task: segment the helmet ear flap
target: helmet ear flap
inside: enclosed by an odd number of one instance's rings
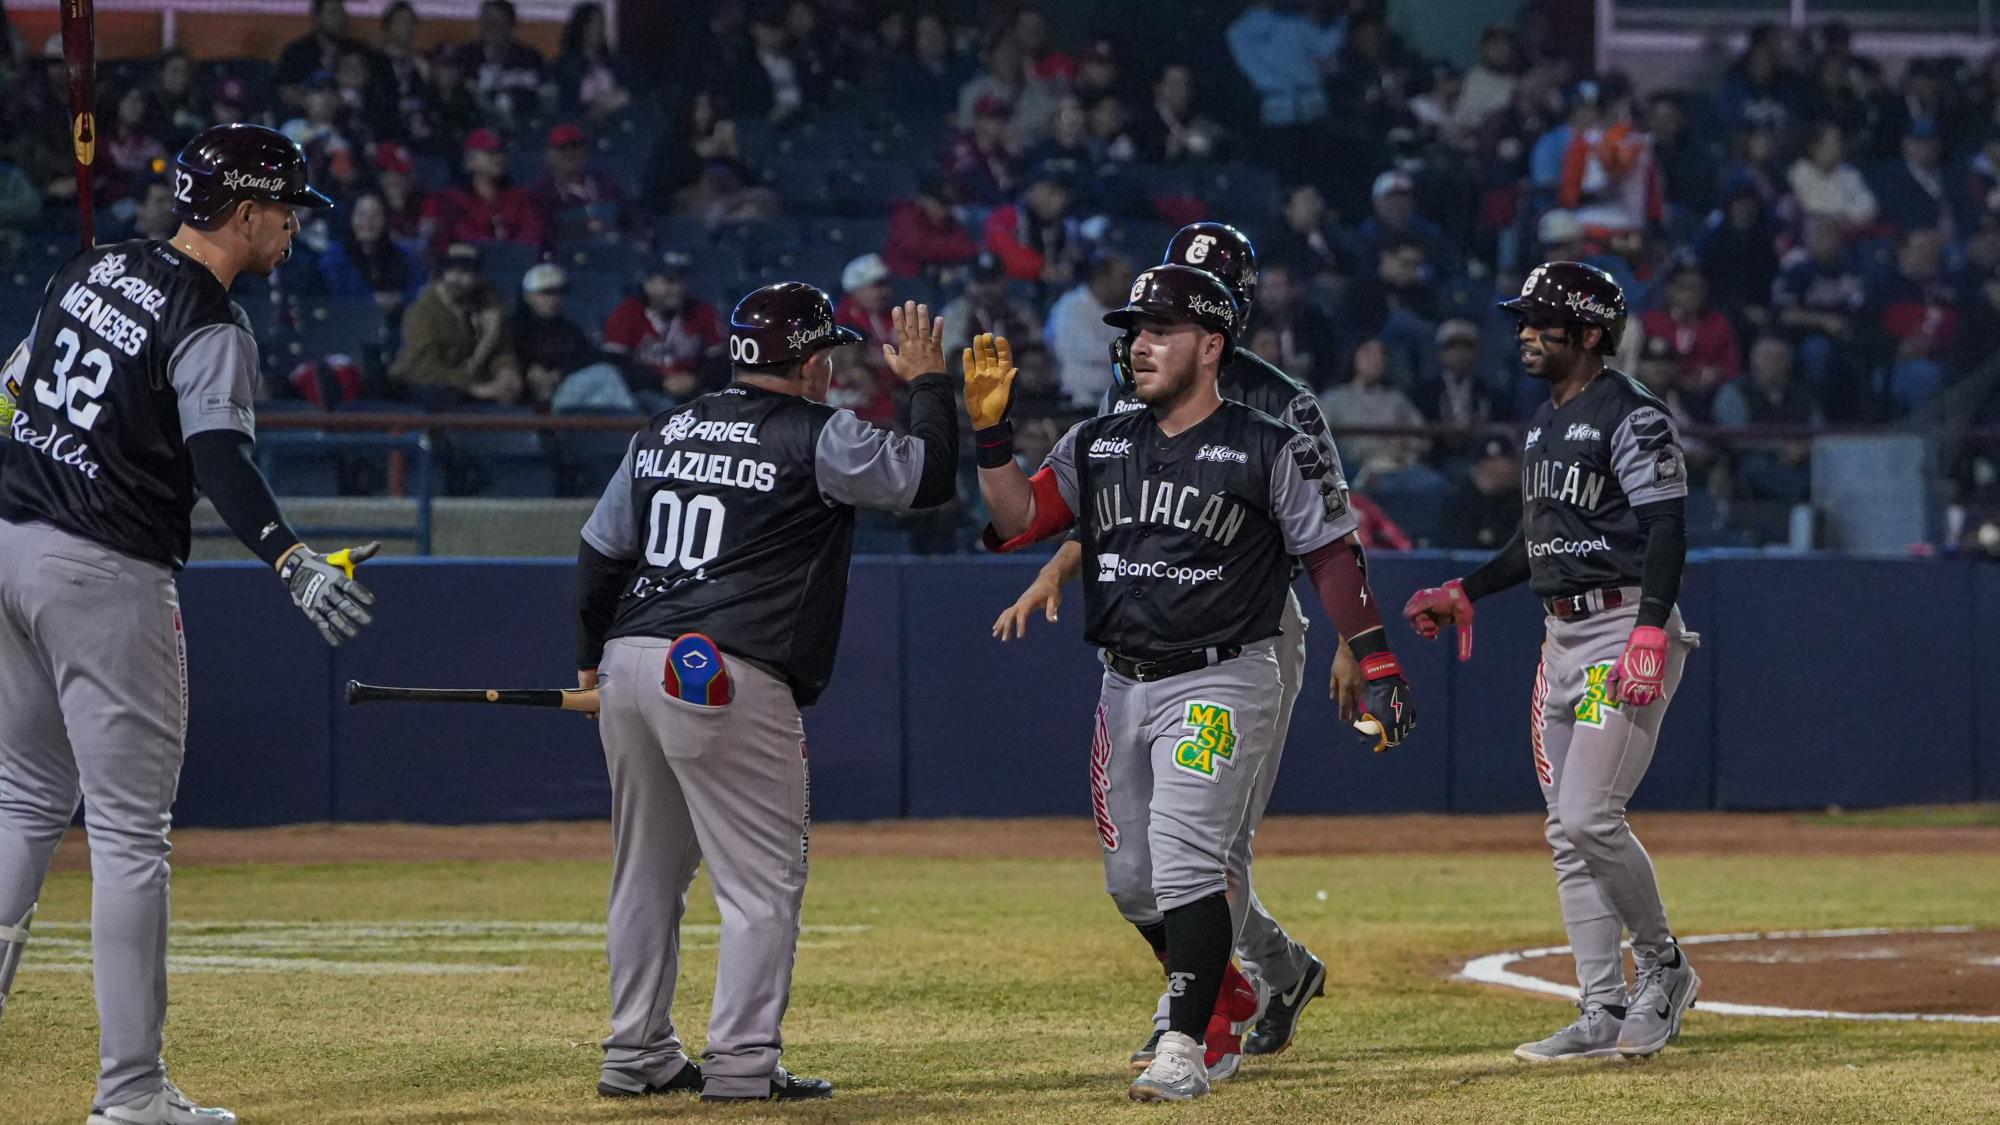
[[[1109,352],[1113,367],[1114,388],[1121,393],[1129,393],[1135,384],[1131,364],[1131,354],[1132,334],[1128,332],[1114,338],[1110,343]]]

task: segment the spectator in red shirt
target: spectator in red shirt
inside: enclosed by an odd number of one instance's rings
[[[1690,262],[1677,266],[1666,281],[1664,306],[1644,312],[1641,322],[1646,339],[1665,339],[1679,371],[1679,389],[1706,414],[1706,405],[1719,385],[1739,375],[1741,359],[1738,340],[1726,316],[1708,305],[1708,283],[1699,266]]]
[[[1078,255],[1069,215],[1071,191],[1062,180],[1043,175],[1030,184],[1018,203],[997,208],[989,215],[985,228],[985,247],[1000,256],[1011,278],[1026,281],[1038,281],[1050,286],[1066,286],[1073,280]]]
[[[942,177],[927,174],[920,181],[916,192],[908,199],[897,200],[892,204],[883,258],[892,273],[898,276],[929,276],[934,278],[946,268],[969,262],[978,252],[977,245],[953,213],[946,199]]]
[[[845,266],[842,276],[843,297],[835,309],[836,324],[856,329],[865,338],[853,359],[836,367],[826,400],[832,406],[849,409],[865,420],[888,427],[895,419],[894,380],[883,361],[880,345],[893,339],[889,291],[890,270],[880,255],[870,253],[853,259]]]
[[[625,225],[624,192],[617,182],[604,172],[589,167],[590,147],[582,128],[565,122],[552,129],[548,136],[545,160],[549,174],[526,190],[543,225],[552,235],[560,231],[565,237],[585,236],[595,238],[616,235]]]
[[[1922,227],[1906,232],[1897,246],[1895,271],[1882,280],[1871,297],[1881,328],[1896,342],[1890,365],[1889,392],[1898,415],[1910,414],[1925,405],[1947,383],[1947,371],[1943,364],[1957,332],[1961,313],[1953,290],[1943,275],[1944,236],[1934,228]]]
[[[507,183],[504,177],[505,160],[501,138],[491,129],[479,128],[468,135],[464,143],[465,182],[432,196],[426,211],[426,220],[432,223],[430,234],[433,249],[439,252],[452,243],[514,242],[541,247],[548,245],[548,232],[525,191]]]
[[[977,100],[970,129],[958,137],[946,157],[945,170],[958,201],[983,206],[1002,204],[1011,196],[1016,184],[1016,161],[1008,143],[1009,122],[1012,110],[1008,103],[996,96],[988,95]]]
[[[684,400],[722,385],[724,339],[716,307],[690,293],[687,278],[692,260],[685,254],[670,252],[663,254],[641,282],[641,292],[616,306],[604,325],[604,350],[627,359],[628,379],[635,394]]]
[[[429,211],[429,196],[415,182],[415,164],[407,149],[398,143],[386,142],[377,146],[373,158],[377,182],[387,215],[388,228],[392,236],[401,239],[428,239],[429,233],[426,216]]]

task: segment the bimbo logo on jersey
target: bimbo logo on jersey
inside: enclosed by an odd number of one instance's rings
[[[1244,452],[1222,445],[1211,444],[1202,446],[1195,457],[1195,461],[1230,462],[1247,464],[1247,456]]]
[[[1133,443],[1128,439],[1099,438],[1094,441],[1088,451],[1088,456],[1094,458],[1115,458],[1129,455]]]
[[[1542,435],[1542,431],[1540,427],[1535,427],[1530,430],[1527,435],[1523,447],[1524,451],[1528,449],[1532,449],[1537,443]]]
[[[238,170],[231,169],[223,173],[223,185],[226,190],[237,190],[246,188],[274,192],[283,190],[286,186],[283,176],[253,176]]]

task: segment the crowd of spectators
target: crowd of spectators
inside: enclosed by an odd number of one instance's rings
[[[105,85],[97,192],[115,237],[162,237],[173,229],[166,164],[182,141],[212,121],[261,120],[297,139],[338,208],[310,218],[298,253],[270,286],[279,325],[296,301],[360,300],[381,313],[381,331],[344,382],[274,371],[269,393],[401,399],[430,409],[655,410],[725,381],[723,318],[740,292],[802,261],[835,293],[840,320],[879,342],[890,302],[912,292],[936,303],[952,349],[988,330],[1016,340],[1026,435],[1048,432],[1099,402],[1108,376],[1103,315],[1177,224],[1204,216],[1239,223],[1257,240],[1264,274],[1256,312],[1241,343],[1314,387],[1335,426],[1454,428],[1343,437],[1349,478],[1435,545],[1483,547],[1507,521],[1516,424],[1543,394],[1518,369],[1509,321],[1491,307],[1539,260],[1568,257],[1603,267],[1623,285],[1633,314],[1616,362],[1657,392],[1683,424],[1779,428],[1915,422],[1939,411],[1995,418],[1989,361],[2000,346],[2000,59],[1921,58],[1891,67],[1856,52],[1845,26],[1752,29],[1735,54],[1692,64],[1685,85],[1640,89],[1618,72],[1590,73],[1530,5],[1521,27],[1487,28],[1469,68],[1428,57],[1390,29],[1383,0],[1257,0],[1229,8],[1216,51],[1157,54],[1109,34],[1058,34],[1034,3],[987,4],[969,22],[899,0],[721,0],[702,7],[647,66],[612,40],[600,5],[578,4],[551,59],[521,41],[512,4],[487,0],[471,40],[424,50],[422,5],[400,0],[360,30],[339,0],[314,0],[311,30],[260,70],[169,52]],[[15,43],[0,100],[0,229],[32,233],[75,221],[61,54]],[[1784,430],[1756,440],[1703,444],[1694,484],[1715,502],[1714,530],[1747,542],[1783,538],[1787,509],[1810,496],[1808,442]],[[872,244],[822,245],[808,140],[839,131],[895,185],[870,217],[834,199],[824,210],[872,233]],[[896,386],[871,342],[845,357],[832,398],[882,425],[896,422]],[[804,243],[734,274],[709,267],[719,245],[750,246],[769,229],[806,230]],[[1248,167],[1269,197],[1198,191],[1180,171]],[[588,252],[609,245],[625,252],[608,280]],[[1968,489],[1992,483],[1955,465]]]

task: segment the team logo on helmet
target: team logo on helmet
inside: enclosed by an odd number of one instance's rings
[[[1144,294],[1149,277],[1150,270],[1136,277],[1129,294],[1129,301],[1138,302]]]
[[[1523,297],[1529,296],[1534,290],[1546,271],[1546,267],[1538,266],[1529,273],[1525,279],[1519,295]]]

